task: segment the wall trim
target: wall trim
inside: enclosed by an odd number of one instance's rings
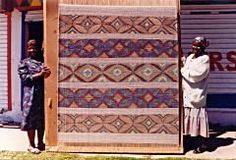
[[[223,108],[207,108],[207,111],[212,112],[228,112],[233,113],[231,112],[236,112],[236,108],[225,108],[221,107]]]
[[[12,84],[11,79],[12,81],[11,74],[11,31],[12,33],[11,28],[11,12],[6,12],[7,18],[7,75],[8,79],[7,77],[8,83],[8,111],[12,111]]]

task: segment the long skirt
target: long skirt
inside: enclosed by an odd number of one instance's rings
[[[184,133],[187,135],[194,136],[192,137],[199,136],[200,136],[208,138],[209,136],[209,129],[208,116],[205,108],[198,108],[200,109],[195,108],[191,108],[185,107],[184,114],[185,114],[184,125]]]
[[[39,85],[35,85],[34,88],[28,87],[24,87],[24,96],[23,109],[23,113],[21,125],[21,130],[25,131],[39,129],[44,129],[44,92],[43,87],[42,87]]]

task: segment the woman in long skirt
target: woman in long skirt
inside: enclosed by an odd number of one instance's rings
[[[45,144],[43,143],[44,129],[44,78],[46,78],[51,74],[50,69],[43,64],[40,60],[42,56],[40,52],[37,51],[36,46],[36,40],[30,40],[27,44],[27,51],[28,55],[26,59],[22,60],[19,65],[18,70],[21,80],[22,78],[24,88],[23,105],[22,119],[21,128],[23,131],[27,131],[30,147],[29,145],[28,151],[35,154],[40,153],[40,151],[45,149]],[[35,141],[35,131],[37,130],[38,144],[36,148]]]
[[[181,69],[183,89],[184,111],[185,116],[184,125],[184,133],[191,136],[196,138],[199,144],[193,152],[196,153],[201,153],[205,151],[207,147],[206,146],[206,140],[209,136],[209,131],[208,116],[206,111],[206,107],[207,87],[210,67],[208,54],[205,51],[205,49],[209,44],[204,37],[196,37],[192,43],[192,51],[187,58],[182,58],[183,66]]]

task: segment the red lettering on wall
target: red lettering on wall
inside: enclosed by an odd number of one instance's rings
[[[231,51],[227,53],[227,60],[233,63],[231,64],[226,65],[226,69],[229,71],[236,71],[236,52],[235,51]]]
[[[220,52],[211,52],[210,55],[210,67],[211,71],[215,71],[217,67],[219,71],[224,71],[224,69],[221,63],[219,62],[222,60],[222,56]]]

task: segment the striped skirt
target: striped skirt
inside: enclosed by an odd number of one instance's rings
[[[209,129],[208,116],[205,108],[198,108],[200,109],[195,108],[191,108],[185,107],[184,113],[185,117],[184,122],[184,133],[185,135],[189,135],[194,137],[196,136],[209,137]]]

